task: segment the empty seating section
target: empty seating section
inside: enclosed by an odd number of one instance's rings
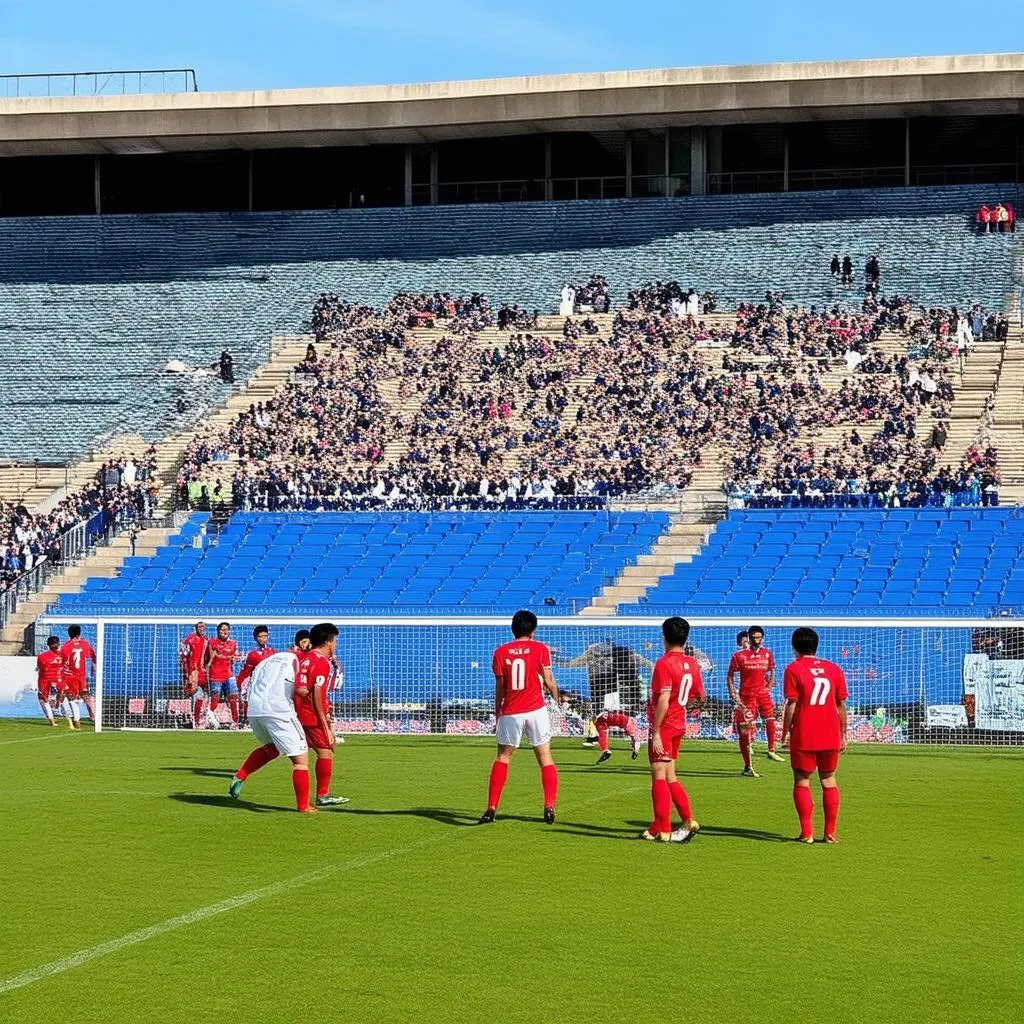
[[[167,612],[207,608],[225,612],[240,607],[283,613],[295,608],[327,607],[333,612],[377,608],[398,612],[414,609],[508,611],[520,606],[536,607],[551,597],[563,613],[583,606],[625,566],[650,549],[669,524],[667,513],[530,512],[499,515],[464,513],[236,514],[214,545],[193,546],[206,517],[194,515],[180,534],[152,558],[128,558],[120,578],[90,579],[81,594],[63,595],[57,608],[63,612],[135,607]]]
[[[271,334],[300,332],[314,296],[325,289],[380,307],[398,289],[487,294],[534,310],[553,311],[561,283],[601,272],[611,283],[613,304],[646,281],[671,278],[718,292],[722,309],[762,297],[768,288],[785,291],[790,302],[858,304],[860,290],[836,285],[827,271],[831,252],[852,253],[860,268],[868,252],[880,254],[883,290],[908,295],[921,305],[961,305],[970,298],[1001,309],[1024,233],[980,237],[973,230],[973,212],[998,186],[648,200],[262,214],[20,219],[0,220],[0,351],[6,385],[0,399],[0,457],[70,457],[83,453],[98,435],[133,431],[155,440],[200,413],[225,392],[221,382],[162,374],[167,359],[207,368],[228,345],[240,379],[264,358]],[[39,393],[39,384],[60,372],[60,400]],[[175,409],[179,396],[190,406],[183,414]]]
[[[1024,606],[1024,517],[1018,507],[980,511],[957,510],[819,511],[790,510],[734,513],[719,525],[700,554],[689,564],[681,564],[639,603],[618,607],[622,614],[650,614],[664,610],[748,611],[765,615],[791,613],[796,609],[827,614],[897,615],[987,615],[997,610]]]

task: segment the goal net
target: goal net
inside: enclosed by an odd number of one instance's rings
[[[1024,623],[1002,620],[889,621],[844,619],[820,621],[821,655],[842,665],[849,684],[850,740],[871,743],[1018,744],[1024,742]],[[494,733],[492,651],[510,637],[508,616],[461,618],[338,618],[340,672],[330,695],[338,732],[478,735]],[[42,618],[35,633],[40,650],[51,632],[65,639],[67,626],[77,621],[98,652],[95,692],[100,727],[119,729],[231,729],[233,708],[224,695],[205,700],[200,716],[185,690],[178,653],[195,620],[181,617]],[[661,653],[660,618],[542,618],[537,634],[554,652],[554,675],[564,696],[560,707],[551,709],[556,736],[582,736],[587,718],[603,709],[636,712],[642,726],[652,664]],[[690,721],[690,736],[705,739],[735,740],[725,677],[738,632],[750,624],[744,620],[695,618],[690,640],[702,668],[709,701]],[[281,651],[291,645],[296,630],[312,625],[307,619],[285,618],[230,621],[240,655],[252,649],[254,626],[268,626],[271,646]],[[802,621],[775,618],[761,621],[778,666],[774,694],[778,718],[782,715],[781,675],[790,658],[789,636]],[[209,618],[206,636],[215,636],[217,617]]]

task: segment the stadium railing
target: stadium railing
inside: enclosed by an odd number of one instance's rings
[[[758,616],[776,660],[778,677],[774,691],[777,714],[782,714],[781,673],[787,662],[791,629],[811,621],[821,634],[821,655],[840,664],[849,682],[850,738],[853,742],[982,745],[1024,745],[1024,618],[998,620],[917,618],[836,619]],[[247,618],[236,609],[207,609],[206,622],[229,618],[242,655],[256,623],[269,626],[271,646],[287,650],[296,630],[326,619],[338,624],[342,686],[330,695],[339,732],[484,735],[493,733],[493,681],[489,664],[494,648],[509,638],[509,616],[342,616],[320,607],[313,615]],[[41,616],[38,644],[48,630],[61,633],[74,620],[94,644],[98,660],[95,688],[99,729],[178,729],[194,727],[192,702],[183,692],[178,656],[181,641],[193,628],[195,617],[115,615],[99,617]],[[591,706],[591,685],[609,663],[617,664],[615,688],[604,700],[604,707],[621,706],[620,697],[640,712],[653,662],[661,654],[660,617],[587,619],[544,617],[536,633],[553,651],[555,675],[567,701],[550,712],[557,735],[578,736]],[[691,654],[701,667],[709,699],[691,719],[690,738],[735,740],[725,678],[738,630],[749,626],[750,618],[732,614],[719,617],[692,617]],[[226,703],[217,709],[218,724],[231,727]]]

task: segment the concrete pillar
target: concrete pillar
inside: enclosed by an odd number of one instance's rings
[[[408,207],[413,205],[413,154],[412,147],[408,145],[404,147],[404,205]]]
[[[436,145],[430,147],[430,180],[429,184],[430,192],[430,205],[437,205],[438,201],[438,151]]]
[[[790,157],[790,142],[788,132],[784,134],[783,165],[783,191],[788,193],[789,189]]]
[[[626,197],[632,197],[633,193],[632,183],[633,171],[632,136],[632,132],[626,132],[625,160],[626,190]]]
[[[102,213],[101,169],[101,159],[98,155],[94,157],[93,179],[94,177],[94,213],[98,215]]]
[[[553,197],[552,172],[552,148],[550,136],[545,136],[544,147],[544,197],[546,201],[550,201]]]
[[[910,117],[904,118],[905,124],[905,167],[904,182],[905,186],[911,185],[911,126]]]
[[[692,127],[691,132],[691,158],[690,162],[691,190],[692,195],[707,195],[707,141],[704,127]]]
[[[254,154],[251,150],[248,154],[247,167],[247,210],[252,213],[254,209]]]

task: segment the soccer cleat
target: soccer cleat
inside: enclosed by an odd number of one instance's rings
[[[594,737],[589,737],[584,739],[582,743],[582,747],[592,747],[598,745],[598,740],[596,736]]]
[[[777,753],[776,751],[772,750],[768,750],[766,753],[766,757],[770,760],[781,763],[784,762],[784,758]]]
[[[323,796],[318,796],[316,800],[316,806],[320,807],[327,806],[335,806],[350,803],[350,798],[339,796],[325,795]]]
[[[341,735],[337,735],[335,738],[336,745],[341,745],[345,744],[345,737]]]
[[[553,824],[555,821],[555,811],[554,807],[544,807],[543,819],[546,824]]]
[[[478,820],[477,824],[484,824],[493,823],[495,820],[495,810],[488,807]]]
[[[670,833],[669,843],[688,843],[691,837],[691,831],[683,825]]]
[[[232,781],[229,790],[229,796],[233,799],[238,799],[241,793],[244,782],[245,781],[236,777]]]
[[[840,842],[834,833],[832,834],[825,834],[823,837],[823,843],[835,845]]]
[[[311,805],[298,809],[298,813],[307,814],[313,814],[318,813],[317,808],[314,806]]]
[[[638,836],[642,840],[652,842],[660,842],[664,843],[671,842],[671,837],[672,833],[661,833],[657,834],[653,833],[648,829],[646,829]]]
[[[604,750],[600,755],[596,764],[600,765],[601,764],[611,759],[613,753],[609,750]]]
[[[813,844],[814,840],[813,836],[808,836],[800,835],[796,838],[798,842],[804,844]]]
[[[634,736],[631,739],[631,759],[635,760],[638,758],[642,745],[638,737]]]
[[[742,773],[741,773],[743,777],[754,778],[760,778],[760,775],[752,767],[748,766],[743,769]]]

